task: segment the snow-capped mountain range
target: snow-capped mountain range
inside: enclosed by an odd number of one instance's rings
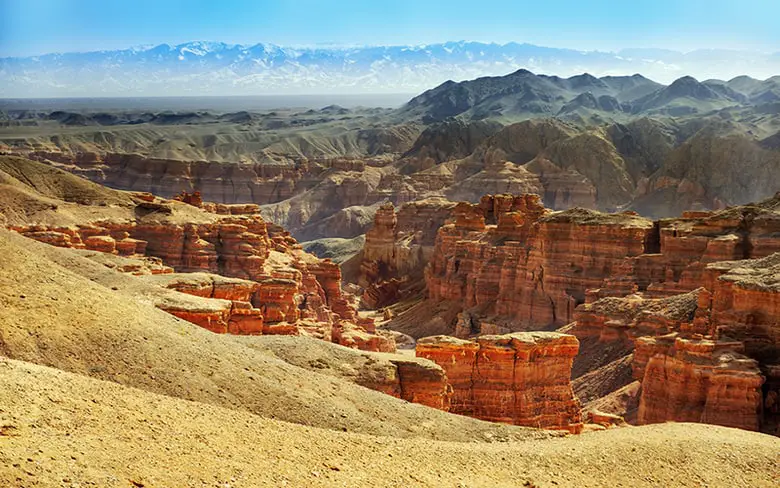
[[[780,73],[780,53],[765,53],[749,51],[701,50],[688,53],[655,49],[629,49],[617,52],[580,51],[514,43],[451,42],[417,46],[383,46],[288,48],[270,44],[242,45],[197,41],[172,46],[167,44],[150,47],[80,53],[67,53],[17,58],[0,58],[0,98],[59,97],[306,94],[416,93],[450,80],[459,81],[478,77],[503,75],[521,68],[540,73],[568,76],[587,72],[596,76],[641,74],[662,83],[668,83],[684,75],[691,75],[701,80],[712,78],[729,79],[742,74],[763,79]]]

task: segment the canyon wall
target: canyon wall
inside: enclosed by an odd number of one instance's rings
[[[99,154],[94,152],[62,153],[58,152],[35,151],[25,155],[31,159],[54,163],[58,166],[102,185],[132,191],[147,192],[164,197],[170,198],[182,191],[200,191],[204,200],[230,204],[248,202],[259,204],[272,203],[287,199],[316,185],[328,167],[303,161],[292,163],[234,163],[153,158],[138,154],[112,153]]]
[[[571,322],[578,305],[605,297],[641,293],[647,297],[666,297],[691,291],[706,284],[706,264],[725,260],[759,258],[780,251],[780,196],[756,204],[731,208],[718,212],[690,212],[679,218],[654,222],[630,212],[607,214],[578,208],[556,212],[544,209],[538,196],[487,195],[479,204],[460,203],[453,208],[451,221],[439,230],[431,260],[426,270],[427,295],[430,302],[448,301],[457,304],[476,318],[514,330],[536,330],[563,326]]]
[[[217,332],[247,334],[305,334],[351,347],[379,351],[395,351],[393,338],[377,333],[372,320],[359,318],[350,298],[341,291],[341,272],[337,264],[306,254],[289,234],[278,226],[268,225],[256,211],[256,206],[206,206],[189,217],[182,219],[174,209],[175,204],[143,194],[138,196],[134,219],[100,220],[71,226],[21,225],[9,227],[25,236],[57,246],[91,250],[122,256],[149,256],[158,258],[163,266],[158,272],[175,271],[181,273],[202,272],[250,281],[245,285],[237,285],[224,296],[215,288],[212,303],[181,309],[168,306],[168,312]],[[182,285],[180,291],[202,297],[204,291],[190,285]],[[209,209],[219,209],[221,214],[210,213]]]
[[[780,295],[780,252],[764,258],[711,263],[703,267],[701,274],[703,287],[687,293],[663,298],[643,298],[637,295],[620,298],[605,298],[580,306],[575,313],[575,322],[566,329],[583,341],[597,341],[605,347],[618,342],[632,352],[632,377],[642,383],[637,420],[640,424],[673,421],[703,422],[780,434],[780,407],[777,402],[780,397],[780,310],[777,306]]]
[[[579,401],[574,397],[570,381],[572,362],[578,351],[578,340],[570,335],[547,332],[534,332],[480,337],[473,341],[444,336],[434,336],[418,340],[416,352],[417,356],[432,360],[445,370],[453,390],[450,408],[451,412],[487,420],[541,428],[560,429],[579,432],[582,427]]]
[[[536,195],[499,195],[484,197],[479,205],[461,203],[456,207],[453,221],[439,230],[432,260],[426,272],[428,295],[431,300],[460,301],[465,309],[478,309],[480,315],[514,330],[535,330],[564,325],[572,320],[574,308],[585,301],[586,290],[600,287],[604,279],[619,273],[627,256],[636,256],[644,253],[646,244],[651,241],[654,227],[652,222],[630,213],[610,215],[582,209],[575,209],[554,213],[544,208]]]
[[[439,229],[451,215],[455,203],[438,197],[404,204],[397,211],[391,203],[384,204],[376,211],[373,226],[366,234],[366,239],[361,257],[358,284],[365,289],[362,302],[369,308],[378,308],[396,301],[403,295],[405,290],[413,287],[422,281],[425,267],[432,257],[436,236]]]
[[[487,195],[478,204],[458,203],[448,210],[447,222],[437,233],[430,261],[425,270],[427,297],[419,305],[389,320],[388,326],[424,338],[426,329],[470,340],[449,339],[438,351],[457,346],[458,353],[442,361],[454,388],[453,409],[471,412],[468,370],[476,359],[481,339],[492,334],[560,328],[580,339],[582,352],[573,366],[584,383],[596,381],[599,392],[617,392],[634,380],[642,384],[636,399],[638,423],[685,419],[776,433],[779,422],[780,321],[778,256],[780,251],[780,194],[763,202],[711,212],[686,212],[681,218],[650,221],[630,212],[607,214],[581,209],[552,212],[543,207],[538,196]],[[388,206],[380,217],[385,220],[368,244],[370,260],[364,260],[365,270],[393,270],[395,280],[405,279],[393,260],[403,246],[403,234],[394,231],[401,211],[395,212]],[[363,271],[368,283],[377,275]],[[421,342],[418,351],[432,348]],[[697,386],[686,387],[693,380]]]
[[[761,389],[764,379],[756,361],[739,353],[744,347],[741,342],[700,339],[686,339],[679,337],[644,338],[641,348],[651,347],[654,352],[646,365],[642,381],[642,391],[638,414],[638,423],[643,424],[671,421],[708,423],[751,430],[759,430],[762,420],[763,395]]]

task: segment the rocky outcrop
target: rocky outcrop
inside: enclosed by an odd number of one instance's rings
[[[412,358],[398,359],[394,358],[390,360],[397,367],[398,383],[397,396],[402,399],[442,410],[449,411],[452,392],[452,388],[449,383],[446,374],[441,366],[431,362],[421,362],[419,358]]]
[[[404,289],[422,280],[424,269],[433,253],[437,231],[450,216],[455,204],[445,199],[428,199],[406,204],[400,207],[397,212],[392,204],[385,204],[378,209],[375,215],[373,228],[367,232],[360,263],[360,273],[358,284],[365,288],[363,303],[370,308],[378,308],[398,300]]]
[[[780,364],[780,252],[761,259],[725,262],[709,264],[705,271],[713,291],[712,304],[711,325],[716,335],[735,339],[744,343],[746,354],[768,364]]]
[[[759,430],[763,403],[761,389],[764,379],[755,360],[748,358],[738,352],[742,347],[741,343],[732,341],[694,340],[676,337],[669,350],[656,353],[648,362],[642,383],[642,394],[639,407],[638,422],[642,424],[670,421],[709,423],[751,430]],[[654,339],[645,337],[644,341],[656,350],[663,345],[652,344]]]
[[[285,336],[265,336],[262,341],[254,344],[270,350],[278,357],[289,363],[311,371],[346,379],[360,385],[395,397],[441,410],[448,411],[452,392],[444,370],[432,361],[412,356],[355,350],[336,346],[326,343],[314,343],[306,338]]]
[[[195,305],[189,304],[182,306],[181,302],[171,303],[164,300],[157,303],[158,307],[178,317],[197,324],[214,332],[244,335],[256,335],[263,334],[264,317],[261,310],[252,305],[251,300],[258,286],[257,282],[204,273],[173,273],[157,275],[144,276],[145,280],[166,288],[190,295],[207,299]]]
[[[617,342],[631,347],[636,338],[647,336],[657,336],[679,331],[696,331],[706,334],[708,326],[697,331],[694,327],[694,322],[701,326],[697,318],[707,314],[711,297],[707,289],[701,288],[691,292],[666,298],[653,299],[645,298],[639,295],[631,295],[622,298],[612,297],[603,298],[591,303],[582,304],[575,310],[573,326],[569,330],[580,339],[594,338],[603,343]]]
[[[575,314],[576,322],[566,329],[586,342],[595,338],[603,344],[620,343],[632,351],[632,378],[642,382],[637,422],[641,424],[674,420],[710,423],[775,433],[780,422],[777,405],[780,394],[776,378],[779,358],[777,300],[779,295],[780,253],[761,259],[719,262],[706,265],[701,274],[705,288],[661,299],[644,298],[636,295],[623,298],[605,298],[580,306]]]
[[[258,163],[231,163],[211,161],[189,161],[149,157],[139,154],[113,153],[98,154],[93,152],[77,153],[35,151],[26,155],[31,159],[53,162],[74,173],[106,186],[134,191],[147,192],[171,199],[182,191],[199,191],[204,201],[226,203],[238,203],[249,202],[259,204],[274,203],[291,197],[314,186],[328,168],[305,161],[272,164],[268,162]],[[215,173],[230,174],[229,178],[214,177]]]
[[[759,398],[743,411],[739,425],[770,431],[778,424],[778,318],[777,258],[780,245],[780,195],[764,202],[712,212],[688,212],[680,218],[654,222],[630,212],[607,214],[581,209],[552,212],[543,207],[537,195],[484,197],[479,204],[460,203],[451,208],[449,221],[439,229],[430,263],[426,269],[427,300],[390,320],[387,325],[424,338],[426,329],[466,339],[498,333],[556,328],[579,337],[584,352],[574,365],[583,391],[615,394],[634,380],[642,383],[649,378],[651,364],[661,363],[690,369],[692,375],[704,375],[708,370],[717,371],[716,384],[740,384],[743,369],[755,377],[738,387]],[[705,413],[698,417],[714,423],[731,415],[727,400],[716,396]],[[653,398],[657,389],[644,390],[633,408],[664,401]],[[684,346],[714,343],[701,361]],[[644,422],[677,418],[671,413],[649,413],[637,421]],[[453,405],[463,404],[456,381],[464,374],[456,371],[451,379],[455,390]],[[395,247],[387,231],[379,248],[391,255]],[[464,346],[464,357],[477,354]],[[675,338],[688,342],[675,347]],[[606,376],[600,379],[595,377],[601,370]]]
[[[532,330],[566,325],[574,319],[574,310],[578,305],[605,297],[620,297],[640,292],[645,298],[662,298],[692,291],[712,281],[705,271],[708,264],[716,261],[762,257],[780,250],[780,196],[760,203],[716,212],[691,212],[678,219],[654,222],[630,212],[607,214],[581,209],[552,212],[545,209],[537,196],[485,196],[479,205],[461,203],[453,208],[451,222],[441,227],[426,275],[428,298],[433,301],[452,301],[473,312],[477,318],[514,330]]]
[[[496,323],[509,322],[511,330],[536,329],[570,323],[575,306],[585,301],[586,290],[599,287],[606,278],[620,273],[626,256],[642,255],[653,231],[652,222],[632,214],[608,215],[581,209],[552,213],[545,209],[537,195],[514,197],[512,195],[485,196],[479,205],[459,204],[452,223],[442,227],[438,234],[433,258],[427,270],[426,279],[430,299],[460,301],[466,309],[479,308],[482,315],[497,316]]]
[[[195,278],[184,279],[177,276],[166,276],[164,285],[208,300],[196,303],[160,303],[160,308],[215,332],[242,334],[305,334],[352,347],[378,351],[395,351],[393,337],[376,334],[372,319],[358,319],[354,305],[341,290],[341,273],[337,264],[306,254],[287,232],[277,226],[267,224],[253,206],[217,205],[192,201],[190,205],[201,208],[183,219],[172,204],[153,198],[141,198],[135,210],[136,218],[127,220],[97,220],[65,227],[41,225],[18,225],[10,227],[25,236],[57,246],[97,251],[108,255],[157,258],[162,266],[159,273],[174,270],[179,273],[205,272],[228,278],[212,278],[201,283]]]
[[[572,363],[578,349],[577,339],[570,335],[541,332],[478,337],[474,342],[443,336],[436,336],[420,339],[416,351],[417,356],[432,360],[445,370],[453,390],[450,411],[486,420],[544,428],[561,429],[579,432],[582,426],[579,400],[574,397],[570,381]]]

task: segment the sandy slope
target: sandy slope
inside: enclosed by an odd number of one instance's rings
[[[0,223],[15,225],[42,224],[60,226],[89,223],[104,220],[134,220],[141,222],[157,221],[175,223],[212,222],[220,217],[180,202],[168,200],[165,204],[171,213],[154,213],[144,216],[138,215],[136,206],[140,201],[129,192],[111,189],[42,163],[17,157],[0,156]]]
[[[744,431],[694,424],[670,424],[612,430],[558,439],[503,443],[458,443],[412,439],[401,439],[335,432],[265,419],[243,412],[175,399],[26,363],[0,359],[0,485],[25,487],[46,486],[154,487],[377,486],[777,486],[779,439]]]
[[[138,296],[137,277],[124,275],[83,257],[80,253],[35,242],[6,231],[0,231],[0,355],[46,365],[167,395],[240,410],[297,423],[334,429],[403,437],[414,436],[453,440],[538,436],[538,431],[488,423],[411,404],[359,386],[343,379],[302,369],[280,359],[266,348],[250,346],[252,341],[261,342],[265,339],[214,334],[155,308],[150,299]]]

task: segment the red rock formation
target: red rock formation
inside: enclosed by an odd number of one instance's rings
[[[208,305],[200,309],[193,306],[189,306],[180,309],[175,306],[160,306],[161,309],[184,320],[191,322],[210,331],[217,333],[228,333],[228,323],[231,313],[232,304],[228,301],[223,301],[217,302],[209,301]]]
[[[548,213],[535,197],[486,196],[479,205],[459,204],[453,208],[451,222],[441,227],[426,275],[429,308],[462,310],[457,321],[448,322],[456,336],[465,338],[485,332],[505,330],[531,330],[565,325],[575,320],[567,329],[584,341],[593,358],[578,359],[578,375],[603,367],[633,351],[633,378],[644,381],[653,361],[687,368],[695,374],[716,370],[715,384],[758,391],[758,399],[743,413],[738,425],[780,425],[776,413],[764,414],[750,409],[763,402],[776,410],[780,391],[774,378],[760,392],[755,385],[780,367],[780,315],[777,258],[771,256],[760,260],[745,260],[780,250],[780,197],[751,205],[710,212],[688,212],[682,218],[652,222],[631,212],[611,215],[579,209]],[[711,341],[718,346],[696,364],[695,357],[661,338],[671,332],[688,341]],[[736,409],[719,393],[713,393],[712,401],[698,418],[718,423]],[[741,387],[739,370],[747,358],[757,361],[748,375],[758,375]],[[722,346],[731,348],[731,353],[747,355],[736,362],[721,357]],[[661,389],[644,392],[644,403],[664,402],[653,397]],[[650,413],[645,419],[675,418],[676,413]],[[390,321],[390,327],[410,321],[402,315]],[[627,375],[619,375],[619,388],[632,379]],[[456,389],[453,405],[463,404]]]
[[[485,198],[478,207],[460,203],[453,223],[442,227],[437,238],[435,253],[426,275],[430,299],[461,301],[465,308],[477,307],[484,311],[482,315],[497,315],[513,323],[512,329],[524,328],[531,329],[565,324],[571,321],[575,306],[585,301],[586,290],[600,287],[605,278],[618,273],[626,257],[641,254],[653,228],[651,221],[629,214],[607,215],[580,209],[548,214],[535,194],[521,197],[501,196]],[[496,225],[484,225],[484,219],[497,221]]]
[[[746,354],[768,364],[780,364],[780,252],[762,259],[714,263],[707,266],[704,273],[713,292],[710,322],[717,337],[727,337],[744,342]]]
[[[677,337],[671,351],[655,355],[649,360],[642,383],[642,393],[637,421],[642,424],[670,421],[703,422],[751,430],[759,430],[762,405],[761,385],[764,381],[756,361],[748,358],[738,352],[743,346],[738,342],[681,339]]]
[[[188,204],[199,208],[203,206],[203,200],[201,195],[199,191],[194,191],[192,194],[186,191],[182,191],[182,192],[175,196],[173,200],[181,201]]]
[[[153,278],[154,282],[163,285],[167,288],[198,297],[214,299],[206,302],[213,310],[200,311],[196,307],[181,308],[161,307],[168,312],[202,326],[214,332],[244,335],[258,335],[263,333],[264,318],[261,310],[252,306],[250,301],[257,288],[257,283],[252,281],[224,277],[216,275],[185,273],[187,274],[169,274]]]
[[[369,308],[380,308],[396,301],[401,297],[405,289],[422,280],[425,266],[432,256],[437,232],[439,228],[451,215],[455,203],[439,198],[433,198],[405,204],[396,212],[392,204],[385,204],[377,210],[374,219],[374,227],[367,232],[363,251],[358,284],[365,288],[363,304]]]
[[[544,428],[563,429],[578,433],[582,427],[579,401],[574,397],[570,382],[572,362],[578,350],[577,338],[569,335],[546,332],[536,332],[480,337],[474,342],[443,336],[425,338],[418,341],[416,354],[439,364],[446,372],[453,389],[450,411],[487,420]]]
[[[230,334],[243,335],[259,335],[263,333],[264,327],[264,318],[261,311],[253,307],[251,303],[246,301],[233,301],[226,332]]]
[[[663,299],[644,299],[638,296],[622,298],[606,298],[578,307],[575,324],[568,329],[582,339],[596,337],[603,342],[621,340],[633,348],[632,377],[643,382],[638,423],[649,423],[669,420],[705,422],[771,432],[780,424],[776,404],[780,390],[773,374],[780,362],[778,297],[780,293],[780,253],[762,259],[711,263],[702,272],[704,287],[692,292]],[[760,388],[767,377],[766,387]]]
[[[251,280],[251,288],[231,288],[207,290],[182,289],[195,295],[228,300],[182,308],[168,307],[167,311],[216,332],[248,334],[308,334],[355,348],[384,351],[394,351],[394,339],[375,333],[372,320],[358,318],[354,306],[341,290],[341,273],[338,265],[327,260],[323,261],[305,253],[290,235],[275,226],[268,226],[259,214],[244,214],[257,208],[249,205],[236,210],[233,206],[223,206],[224,213],[219,215],[206,212],[212,205],[203,203],[203,217],[186,221],[174,216],[174,204],[144,199],[136,210],[137,215],[152,215],[128,221],[99,221],[67,228],[35,226],[13,228],[23,235],[62,247],[83,248],[113,254],[152,256],[179,272],[207,272],[228,277]]]
[[[574,312],[575,323],[570,331],[580,339],[595,337],[601,342],[620,342],[631,347],[636,337],[664,335],[682,330],[691,331],[694,318],[702,309],[700,302],[704,301],[704,310],[709,310],[709,294],[703,287],[688,293],[661,299],[647,299],[635,294],[623,298],[607,297],[592,303],[580,305]]]
[[[725,259],[760,257],[780,250],[780,199],[714,212],[689,213],[682,218],[653,223],[630,212],[607,214],[581,209],[550,213],[543,208],[537,196],[512,197],[506,196],[485,197],[479,205],[460,203],[453,209],[452,223],[442,226],[437,236],[435,249],[426,273],[428,296],[432,301],[448,300],[462,304],[463,308],[475,311],[478,317],[514,330],[535,329],[564,325],[572,321],[575,307],[581,303],[611,296],[619,297],[639,292],[648,297],[663,297],[688,292],[705,285],[707,264]]]
[[[449,412],[451,396],[453,392],[443,369],[434,364],[422,364],[406,359],[402,360],[390,359],[397,367],[399,386],[399,398]]]

